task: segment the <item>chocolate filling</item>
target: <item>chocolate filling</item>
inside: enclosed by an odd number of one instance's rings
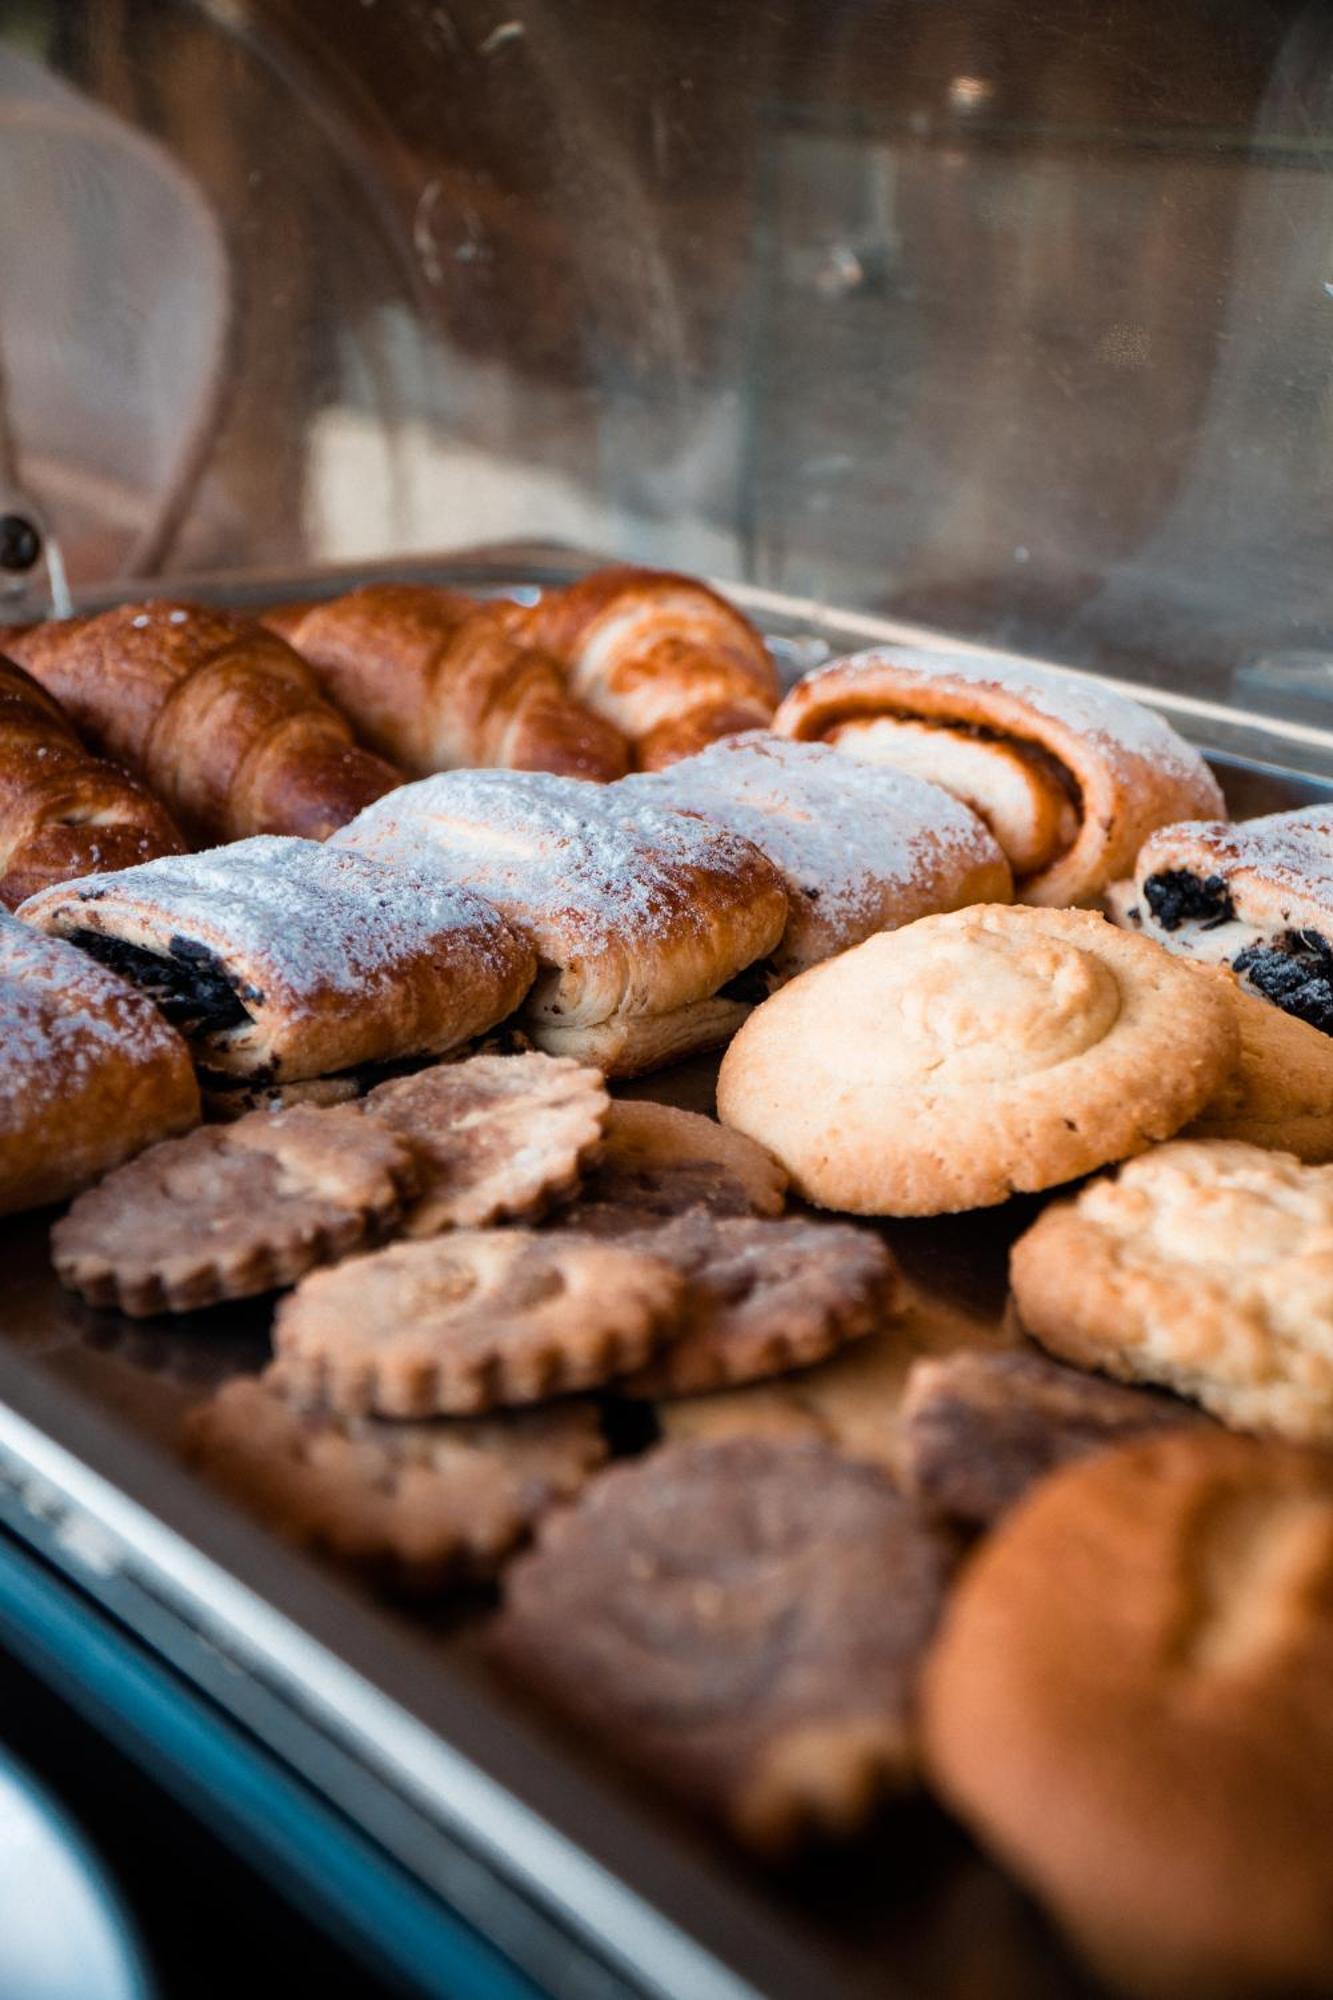
[[[253,1001],[263,996],[242,986],[209,948],[181,936],[171,937],[168,957],[111,936],[89,930],[73,932],[69,940],[146,992],[171,1023],[190,1035],[213,1035],[242,1024],[250,1018],[240,993]]]
[[[1249,945],[1233,960],[1233,969],[1259,993],[1285,1011],[1328,1034],[1333,1034],[1333,949],[1321,934],[1311,930],[1285,931],[1267,943]]]
[[[1201,878],[1189,871],[1172,868],[1148,877],[1143,886],[1143,894],[1154,919],[1163,929],[1173,932],[1187,922],[1197,922],[1205,929],[1215,928],[1235,918],[1235,909],[1225,880],[1216,874]]]

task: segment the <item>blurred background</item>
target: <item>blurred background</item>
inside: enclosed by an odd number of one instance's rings
[[[1333,10],[1321,4],[1054,0],[754,0],[445,0],[7,0],[0,8],[0,490],[30,496],[59,536],[73,580],[365,560],[535,535],[662,561],[1197,690],[1321,704],[1333,650],[1328,568],[1333,496]]]

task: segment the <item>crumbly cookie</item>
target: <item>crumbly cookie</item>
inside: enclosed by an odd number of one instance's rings
[[[611,1107],[600,1151],[587,1170],[578,1197],[556,1218],[561,1224],[600,1235],[617,1235],[701,1209],[718,1216],[777,1216],[784,1206],[787,1175],[761,1146],[704,1115],[658,1103],[638,1100],[617,1100]]]
[[[531,1217],[577,1186],[583,1163],[598,1145],[611,1108],[602,1073],[571,1060],[532,1052],[518,1055],[480,1055],[385,1082],[372,1089],[364,1102],[365,1113],[403,1135],[420,1155],[423,1183],[403,1225],[408,1237],[431,1236],[446,1228],[483,1228],[497,1221]]]
[[[1232,1139],[1291,1153],[1310,1163],[1333,1161],[1333,1038],[1302,1020],[1241,989],[1228,973],[1210,969],[1201,975],[1224,982],[1235,1008],[1240,1036],[1240,1061],[1236,1070],[1183,1136]]]
[[[690,1279],[690,1298],[682,1331],[620,1387],[638,1397],[688,1395],[783,1374],[819,1361],[845,1345],[871,1334],[894,1312],[899,1290],[899,1270],[885,1242],[870,1230],[798,1217],[770,1220],[748,1217],[718,1218],[701,1209],[631,1239],[678,1266]]]
[[[232,1122],[252,1112],[260,1111],[274,1113],[301,1105],[323,1109],[351,1102],[360,1096],[362,1087],[355,1072],[346,1075],[306,1079],[290,1083],[229,1088],[205,1087],[202,1094],[205,1117],[214,1122]]]
[[[1022,1350],[1014,1352],[962,1351],[946,1359],[918,1361],[911,1370],[901,1412],[903,1485],[929,1513],[972,1527],[988,1527],[1032,1485],[1061,1466],[1146,1432],[1179,1428],[1203,1421],[1194,1407],[1142,1389],[1128,1388]]]
[[[1045,1482],[984,1541],[951,1600],[925,1674],[923,1709],[928,1771],[949,1804],[1012,1873],[1041,1899],[1117,1987],[1154,1996],[1324,1992],[1333,1986],[1333,1898],[1329,1893],[1328,1831],[1333,1811],[1333,1459],[1201,1428],[1124,1446],[1064,1470]]]
[[[231,1124],[211,1125],[153,1147],[77,1198],[50,1234],[53,1263],[61,1281],[97,1307],[113,1307],[132,1316],[187,1311],[291,1284],[310,1269],[376,1243],[396,1224],[415,1184],[416,1164],[410,1148],[394,1134],[361,1118],[354,1108],[327,1110],[300,1107],[275,1115],[258,1111]]]
[[[900,1477],[902,1457],[902,1407],[911,1370],[918,1358],[964,1351],[1005,1351],[1018,1337],[1001,1323],[901,1282],[893,1319],[878,1330],[846,1346],[824,1362],[781,1378],[709,1395],[660,1402],[656,1415],[667,1439],[713,1441],[736,1436],[797,1437],[829,1443],[848,1456],[880,1464]]]
[[[395,1585],[428,1591],[455,1579],[487,1579],[551,1504],[571,1498],[608,1455],[595,1405],[571,1400],[555,1407],[474,1421],[453,1419],[393,1423],[302,1406],[286,1393],[280,1366],[263,1377],[234,1378],[188,1415],[183,1438],[189,1458],[289,1539],[365,1568]]]
[[[504,1669],[613,1750],[763,1850],[780,1850],[808,1832],[851,1833],[883,1794],[911,1781],[916,1763],[915,1690],[919,1663],[937,1616],[955,1553],[951,1538],[930,1527],[876,1467],[850,1464],[822,1446],[742,1439],[714,1445],[669,1446],[598,1478],[576,1505],[542,1524],[535,1549],[513,1565],[490,1650]]]
[[[1011,1280],[1017,1313],[1024,1329],[1055,1355],[1083,1366],[1174,1389],[1238,1428],[1277,1432],[1300,1441],[1333,1443],[1333,1170],[1233,1141],[1179,1141],[1129,1163],[1116,1178],[1099,1178],[1071,1200],[1051,1205],[1012,1249]]]
[[[920,921],[866,943],[802,975],[755,1011],[726,1052],[717,1088],[720,1117],[770,1149],[790,1173],[795,1190],[820,1206],[870,1214],[925,1215],[990,1206],[1017,1192],[1053,1187],[1167,1137],[1200,1112],[1238,1062],[1239,1036],[1229,998],[1158,948],[1087,911],[981,906]]]
[[[672,1265],[637,1248],[574,1236],[509,1229],[453,1232],[436,1238],[398,1245],[311,1278],[283,1303],[274,1320],[273,1340],[292,1393],[346,1412],[402,1417],[477,1413],[595,1387],[640,1365],[680,1324],[687,1283]]]

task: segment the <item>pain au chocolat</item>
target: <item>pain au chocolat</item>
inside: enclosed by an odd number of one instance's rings
[[[612,1074],[634,1074],[728,1039],[748,1011],[745,1002],[723,991],[748,968],[773,953],[787,923],[788,899],[780,874],[754,845],[724,828],[608,788],[543,774],[482,770],[451,772],[407,786],[370,808],[337,835],[333,844],[397,865],[432,867],[491,901],[536,947],[540,970],[519,1018],[540,1049],[592,1062]]]
[[[1099,682],[1037,665],[886,646],[834,662],[806,676],[784,699],[773,724],[779,734],[828,742],[858,757],[886,763],[946,786],[986,819],[1012,863],[1018,901],[1051,907],[1092,903],[1111,881],[1125,874],[1143,841],[1158,827],[1196,814],[1223,815],[1222,792],[1202,758],[1161,716]]]
[[[23,906],[30,925],[66,939],[141,986],[187,1037],[200,1068],[216,1076],[274,1084],[412,1056],[442,1053],[493,1027],[519,1004],[535,970],[533,950],[488,903],[434,872],[294,838],[260,837],[201,854],[171,858],[49,890]]]

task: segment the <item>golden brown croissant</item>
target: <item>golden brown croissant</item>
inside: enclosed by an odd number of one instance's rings
[[[572,697],[561,665],[515,635],[525,616],[523,608],[507,601],[480,602],[428,584],[372,584],[322,603],[282,607],[266,615],[266,623],[288,640],[317,673],[327,693],[371,744],[417,775],[461,767],[499,766],[607,781],[626,773],[629,750],[620,731]]]
[[[740,612],[704,583],[668,572],[619,565],[597,571],[565,588],[549,591],[522,618],[525,641],[553,653],[567,668],[573,693],[626,734],[639,769],[658,769],[733,733],[769,725],[781,692],[763,637]]]
[[[69,712],[75,724],[104,751],[143,775],[190,835],[204,841],[223,841],[263,833],[287,833],[322,839],[402,780],[402,774],[355,742],[349,723],[320,694],[313,673],[279,637],[256,623],[211,609],[162,601],[127,606],[90,618],[48,622],[11,641],[15,657]]]
[[[183,850],[185,844],[166,811],[139,779],[87,752],[56,700],[16,664],[0,655],[0,904],[11,909],[40,889],[88,874],[112,870]]]

